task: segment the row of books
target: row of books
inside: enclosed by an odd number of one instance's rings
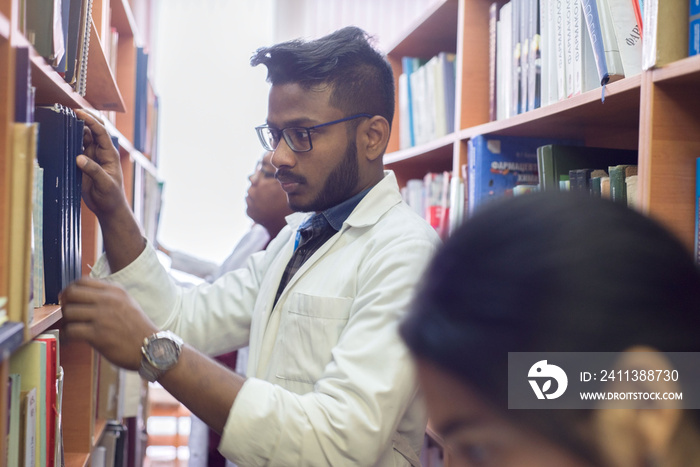
[[[424,60],[414,57],[402,57],[402,70],[398,80],[399,118],[400,125],[399,132],[401,149],[419,145],[448,134],[454,132],[455,118],[455,53],[442,52],[428,60]]]
[[[642,32],[635,9],[636,0],[511,0],[506,3],[494,2],[490,9],[490,115],[492,120],[506,118],[577,95],[623,77],[640,73],[642,60]]]
[[[63,370],[61,364],[58,330],[49,330],[23,346],[11,357],[7,386],[8,401],[7,465],[27,467],[43,466],[56,467],[63,465],[62,416]]]
[[[62,409],[64,372],[61,362],[59,331],[52,328],[24,345],[11,356],[7,383],[8,405],[7,456],[5,465],[21,467],[61,467],[64,463],[62,420]],[[127,454],[126,427],[120,423],[121,413],[119,397],[120,389],[113,386],[116,369],[103,358],[98,360],[100,377],[94,391],[100,395],[97,399],[97,417],[108,422],[91,455],[92,466],[119,467],[126,466]]]
[[[58,303],[58,294],[67,284],[81,275],[81,201],[82,175],[75,162],[76,156],[82,152],[83,124],[71,109],[61,105],[35,107],[28,48],[16,48],[16,92],[15,121],[11,128],[10,168],[11,172],[9,219],[9,264],[12,271],[9,275],[8,316],[10,321],[23,322],[28,327],[33,318],[33,308]]]
[[[461,202],[464,198],[464,186],[460,177],[452,176],[450,171],[428,173],[421,179],[409,179],[401,191],[404,201],[428,222],[436,231],[442,239],[446,239],[449,235],[462,221],[462,214],[465,208]]]
[[[466,168],[467,190],[467,213],[471,214],[491,200],[533,190],[575,190],[588,192],[595,196],[605,196],[634,206],[636,195],[636,167],[638,154],[636,150],[593,147],[583,146],[580,141],[573,140],[495,135],[478,135],[468,142],[468,163]]]
[[[89,52],[92,21],[92,0],[26,0],[20,2],[21,12],[20,30],[34,47],[39,54],[45,58],[64,79],[80,96],[85,96],[87,85],[87,65]]]

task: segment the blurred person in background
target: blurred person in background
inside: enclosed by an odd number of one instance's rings
[[[401,332],[418,363],[419,380],[426,397],[432,427],[444,438],[455,465],[566,467],[584,466],[637,467],[649,466],[680,467],[700,465],[700,425],[697,410],[681,410],[683,401],[645,401],[644,410],[625,402],[613,409],[566,410],[542,409],[532,410],[508,409],[508,352],[615,352],[623,360],[634,360],[637,368],[659,368],[668,361],[656,361],[663,352],[700,352],[700,273],[688,250],[670,233],[648,217],[612,201],[561,193],[537,193],[498,202],[467,220],[444,245],[429,265]],[[634,390],[655,390],[654,382],[637,382]]]
[[[272,152],[266,151],[258,162],[253,173],[248,178],[250,183],[246,197],[246,213],[254,223],[249,231],[244,235],[224,262],[219,265],[200,259],[179,251],[168,250],[161,245],[157,247],[171,258],[170,268],[188,273],[210,282],[214,281],[227,272],[243,267],[250,256],[254,253],[265,249],[272,238],[276,237],[286,223],[285,218],[293,212],[287,204],[287,198],[279,183],[275,178],[275,169],[271,162]],[[220,440],[220,435],[211,429],[196,416],[191,415],[191,427],[188,443],[190,452],[189,467],[217,467],[227,465],[227,460],[216,450]],[[248,346],[217,356],[216,360],[245,376],[247,370]],[[229,466],[235,465],[228,461]]]

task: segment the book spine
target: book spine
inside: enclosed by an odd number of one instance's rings
[[[496,53],[497,21],[498,3],[494,1],[489,8],[489,120],[493,121],[497,119],[496,77]]]
[[[689,17],[689,47],[688,52],[689,56],[700,54],[700,0],[690,0]]]
[[[609,80],[609,76],[605,53],[604,45],[600,25],[600,21],[598,13],[598,8],[595,0],[581,0],[584,17],[591,42],[592,47],[598,73],[598,77],[601,85],[607,84]]]
[[[566,0],[564,6],[564,33],[565,55],[565,75],[566,97],[571,97],[575,94],[574,77],[574,38],[573,9],[575,0]]]
[[[565,6],[565,0],[553,0],[555,4],[555,9],[554,13],[555,21],[556,46],[557,88],[557,100],[562,100],[567,97],[566,76],[566,47]]]
[[[642,47],[641,34],[635,14],[632,6],[628,0],[608,0],[608,4],[613,22],[614,30],[617,40],[621,60],[625,76],[632,76],[641,73]]]

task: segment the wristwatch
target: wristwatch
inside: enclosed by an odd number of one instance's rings
[[[150,382],[154,382],[160,378],[165,372],[174,367],[178,360],[183,343],[182,339],[170,331],[162,331],[145,338],[141,348],[142,356],[141,365],[138,372],[141,377]]]

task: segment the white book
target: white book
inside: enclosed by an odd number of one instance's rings
[[[507,118],[513,115],[512,104],[512,79],[513,75],[512,70],[512,6],[510,2],[503,5],[499,12],[499,19],[497,23],[497,84],[497,119],[502,119]]]
[[[23,393],[22,406],[22,414],[20,430],[21,430],[20,450],[20,463],[25,467],[36,467],[36,462],[37,441],[36,434],[37,419],[39,416],[37,406],[37,391],[35,387]]]
[[[573,66],[573,95],[580,94],[583,90],[583,51],[582,32],[586,32],[582,10],[579,0],[567,0],[570,2],[569,6],[571,17],[572,32]]]
[[[604,50],[610,83],[625,76],[624,69],[622,63],[620,51],[612,17],[610,11],[608,0],[596,0],[597,4],[601,30],[603,39]]]
[[[562,100],[567,97],[566,76],[566,37],[565,18],[566,0],[553,0],[554,5],[554,14],[556,54],[557,80],[557,100]]]
[[[640,73],[642,68],[642,39],[640,30],[637,22],[632,4],[629,0],[607,0],[609,7],[617,40],[624,73],[626,77],[633,76]]]
[[[573,16],[574,8],[573,8],[575,0],[563,0],[564,26],[564,40],[565,76],[566,98],[570,97],[575,94],[574,79],[574,54],[575,50],[574,37],[574,25]]]
[[[539,0],[540,30],[540,43],[541,71],[540,88],[541,104],[542,108],[550,103],[549,96],[550,83],[549,76],[549,54],[550,56],[549,35],[548,10],[549,0]]]
[[[425,143],[429,140],[428,131],[426,127],[426,123],[428,110],[426,103],[426,83],[427,79],[425,66],[422,66],[417,69],[409,76],[409,80],[411,88],[411,92],[413,115],[415,145],[419,145]]]
[[[399,113],[399,145],[400,149],[410,148],[411,144],[410,131],[409,99],[408,86],[408,76],[404,73],[400,73],[398,81]]]
[[[591,39],[583,14],[583,8],[579,1],[579,13],[582,19],[580,36],[581,35],[582,54],[581,58],[582,80],[582,92],[586,92],[601,86]]]

